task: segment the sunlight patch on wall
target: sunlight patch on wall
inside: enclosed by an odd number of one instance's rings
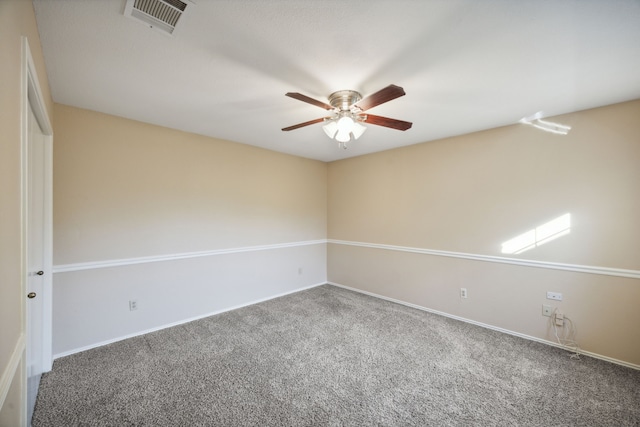
[[[570,233],[571,220],[570,213],[563,215],[502,243],[502,248],[501,252],[507,254],[519,254],[549,242]]]

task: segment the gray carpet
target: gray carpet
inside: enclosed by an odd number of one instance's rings
[[[447,426],[640,426],[640,372],[584,356],[578,361],[570,359],[567,352],[551,347],[327,285],[56,360],[51,372],[43,376],[32,426]]]

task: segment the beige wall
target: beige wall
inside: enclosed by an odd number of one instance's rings
[[[5,378],[14,376],[6,371],[9,360],[17,344],[21,331],[21,309],[23,296],[20,287],[20,256],[21,252],[20,233],[20,125],[21,49],[21,35],[28,38],[48,112],[51,118],[53,111],[52,104],[32,3],[27,0],[0,0],[0,7],[0,326],[0,375]],[[15,421],[14,417],[20,415],[20,411],[15,411],[15,399],[23,394],[16,391],[14,383],[9,399],[0,411],[0,420],[8,425]],[[9,414],[4,412],[8,406],[14,407]]]
[[[331,163],[329,167],[329,239],[399,246],[495,257],[633,270],[640,270],[640,198],[637,191],[640,180],[640,100],[556,117],[555,121],[573,126],[568,136],[553,135],[525,125],[510,126]],[[640,280],[634,279],[546,269],[342,245],[328,245],[328,280],[530,336],[549,339],[545,317],[540,316],[542,303],[561,308],[578,325],[580,343],[585,350],[640,365],[640,340],[634,339],[640,319],[637,303],[640,299]],[[520,255],[501,254],[501,243],[566,213],[571,213],[571,233]],[[563,302],[545,300],[546,291],[564,292]],[[462,301],[459,296],[461,286],[469,289],[469,297]]]
[[[326,282],[327,164],[240,144],[214,139],[72,107],[55,104],[54,209],[53,352],[58,356],[254,302]],[[129,311],[129,300],[138,301],[138,311]],[[238,248],[263,247],[268,249],[233,252]],[[118,264],[104,269],[99,262],[114,262]],[[154,262],[137,263],[143,257],[154,257]],[[203,252],[209,255],[192,258],[183,256]]]
[[[572,229],[570,235],[521,256],[528,259],[632,269],[640,269],[640,241],[635,224],[640,213],[640,198],[636,196],[640,179],[640,148],[638,120],[640,116],[640,100],[558,117],[556,121],[574,126],[568,136],[561,136],[543,132],[532,127],[517,125],[432,142],[336,162],[330,164],[329,238],[389,244],[490,255],[501,255],[501,243],[563,214],[571,213]]]
[[[54,164],[54,264],[63,264],[282,243],[326,238],[326,164],[236,143],[223,141],[62,105],[56,104]]]

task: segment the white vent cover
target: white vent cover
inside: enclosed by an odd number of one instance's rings
[[[161,31],[165,33],[172,34],[186,11],[188,3],[180,0],[126,0],[124,15],[136,19],[153,28]]]

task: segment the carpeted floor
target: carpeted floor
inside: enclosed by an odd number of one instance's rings
[[[564,350],[533,342],[327,285],[55,360],[52,372],[43,376],[32,426],[459,426],[640,426],[640,371],[582,356],[582,360],[572,360]]]

